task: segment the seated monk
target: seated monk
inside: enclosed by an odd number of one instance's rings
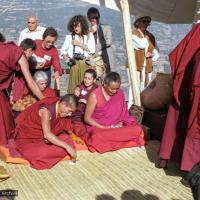
[[[38,71],[34,74],[33,78],[38,86],[40,90],[45,97],[55,97],[56,95],[56,93],[54,89],[47,87],[48,79],[48,78],[47,74],[43,71]]]
[[[90,94],[86,108],[85,114],[84,118],[86,123],[88,124],[87,129],[87,134],[85,138],[85,141],[88,146],[90,150],[94,150],[102,153],[119,149],[128,147],[144,145],[143,135],[142,129],[133,116],[129,116],[125,99],[123,92],[120,88],[121,80],[119,74],[115,72],[110,72],[105,76],[103,86],[100,86],[96,89]]]
[[[82,137],[84,134],[85,136],[86,130],[84,120],[85,106],[86,108],[87,101],[89,96],[92,91],[98,87],[99,86],[95,83],[97,75],[96,71],[92,69],[87,69],[84,74],[84,78],[82,84],[76,87],[74,94],[78,97],[78,105],[77,110],[73,113],[71,118],[72,120],[74,131],[77,136]]]
[[[33,168],[38,169],[46,169],[50,168],[69,154],[72,159],[76,159],[76,153],[73,142],[69,134],[63,133],[63,131],[71,131],[71,119],[69,118],[76,109],[77,105],[77,101],[75,95],[67,94],[60,99],[56,97],[46,98],[42,100],[37,102],[22,112],[16,119],[15,138],[17,149],[20,153],[22,157],[28,160]]]

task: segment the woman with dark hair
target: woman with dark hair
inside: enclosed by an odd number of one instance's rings
[[[74,131],[75,132],[77,136],[84,136],[86,131],[84,120],[84,116],[85,110],[87,103],[87,101],[91,92],[99,86],[94,82],[96,82],[97,74],[95,70],[91,69],[87,69],[84,74],[84,76],[82,84],[76,87],[75,92],[74,94],[77,96],[78,100],[78,106],[76,111],[72,116],[73,125]]]
[[[76,159],[76,153],[73,142],[71,138],[68,134],[62,132],[71,130],[71,119],[69,118],[76,109],[77,105],[77,100],[75,96],[68,94],[59,99],[60,98],[55,97],[47,98],[36,103],[29,107],[19,115],[16,119],[15,139],[17,148],[23,157],[28,160],[33,168],[38,169],[46,169],[50,168],[65,157],[66,155],[70,155],[71,158]]]
[[[36,70],[38,69],[42,70],[46,72],[48,77],[48,85],[50,88],[51,74],[51,68],[50,70],[51,65],[53,66],[54,70],[54,76],[53,74],[54,79],[58,79],[63,73],[59,57],[57,48],[54,45],[58,37],[58,34],[56,30],[52,27],[48,27],[45,31],[43,35],[43,40],[35,40],[36,44],[36,50],[33,56],[34,56],[35,60],[37,64],[36,66]]]
[[[111,71],[117,71],[115,68],[115,60],[112,47],[112,33],[111,28],[109,25],[103,24],[100,23],[100,14],[98,9],[93,7],[92,7],[88,9],[87,14],[88,20],[89,20],[91,24],[91,28],[90,30],[93,34],[95,39],[96,49],[96,54],[98,55],[102,55],[103,60],[106,65],[106,73],[110,72]]]
[[[102,153],[128,147],[139,146],[144,145],[144,142],[142,129],[138,123],[137,123],[135,118],[129,115],[126,104],[124,94],[120,88],[121,80],[119,74],[115,72],[110,72],[105,76],[103,85],[92,91],[87,102],[84,119],[87,124],[87,134],[85,138],[86,143],[91,151],[95,150]]]
[[[68,30],[70,34],[66,36],[64,44],[62,46],[61,50],[61,54],[63,57],[66,63],[71,67],[70,72],[70,76],[68,88],[68,93],[74,93],[74,91],[77,85],[80,85],[83,79],[84,73],[88,68],[88,66],[85,62],[85,61],[89,56],[90,55],[95,53],[95,43],[93,35],[90,33],[89,35],[89,29],[87,21],[85,17],[81,15],[77,15],[73,17],[69,20],[68,26]]]

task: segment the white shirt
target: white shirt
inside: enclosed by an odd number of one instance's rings
[[[148,41],[148,39],[147,38],[143,36],[143,38],[139,38],[139,37],[133,34],[132,33],[133,48],[137,50],[142,49],[146,50],[145,51],[145,55],[147,53],[149,44]],[[159,58],[159,54],[157,50],[157,49],[154,48],[152,54],[153,54],[152,61],[154,61],[154,62]],[[145,67],[146,65],[146,60],[145,58],[144,65]]]
[[[95,42],[94,37],[92,33],[87,34],[89,35],[84,35],[84,45],[87,45],[89,52],[85,50],[84,50],[78,46],[75,46],[75,53],[76,53],[85,54],[83,55],[87,58],[89,55],[90,54],[94,54],[95,52]],[[73,58],[73,50],[72,39],[72,35],[70,34],[68,35],[67,35],[63,44],[60,51],[61,53],[61,55],[66,55],[71,58]],[[80,38],[79,35],[74,35],[74,40],[76,40],[80,42]]]
[[[25,28],[25,29],[21,31],[19,38],[18,45],[20,45],[20,44],[24,39],[29,38],[33,40],[40,39],[44,38],[43,37],[43,34],[46,29],[46,28],[39,26],[38,25],[35,31],[31,31],[27,28]]]
[[[132,33],[133,48],[137,50],[142,49],[146,49],[144,50],[148,49],[148,44],[149,46],[148,42],[148,39],[146,37],[140,38],[137,36],[133,34]]]

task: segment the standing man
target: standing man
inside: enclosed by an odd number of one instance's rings
[[[152,67],[153,62],[157,60],[159,56],[158,52],[156,48],[156,43],[154,35],[147,30],[147,29],[151,22],[151,18],[148,16],[142,16],[144,17],[139,17],[134,23],[134,29],[132,33],[133,46],[135,51],[136,65],[138,73],[138,79],[140,83],[140,91],[142,91],[149,83],[152,79],[152,77],[153,65]]]
[[[181,162],[180,169],[187,172],[191,170],[194,165],[200,161],[200,44],[200,39],[199,35],[200,31],[200,24],[196,24],[193,28],[178,45],[169,55],[169,58],[171,66],[173,85],[173,97],[169,109],[166,121],[160,148],[160,168],[167,168],[167,160],[172,159]],[[187,180],[182,179],[183,183]]]
[[[56,30],[52,27],[47,27],[43,35],[43,39],[37,40],[35,40],[36,45],[36,49],[34,54],[33,55],[33,56],[35,60],[39,65],[40,66],[35,68],[38,70],[39,69],[45,71],[46,75],[47,74],[49,82],[48,83],[48,87],[50,87],[51,79],[51,66],[53,66],[54,72],[53,77],[55,80],[60,78],[62,76],[63,72],[60,62],[60,61],[57,48],[54,45],[58,37],[58,34]]]
[[[27,21],[28,27],[21,31],[18,43],[19,46],[20,44],[24,39],[29,38],[33,40],[40,39],[42,39],[43,34],[45,30],[45,28],[40,26],[38,26],[38,18],[35,16],[29,16]]]
[[[140,92],[142,92],[152,80],[153,62],[157,61],[158,57],[159,59],[159,54],[156,48],[156,43],[154,35],[147,30],[147,29],[151,22],[151,17],[147,16],[143,16],[136,19],[134,23],[134,29],[132,32],[132,37],[134,52],[136,63],[137,74],[139,82],[138,85]],[[129,88],[129,99],[128,107],[129,109],[133,102],[133,96],[132,91],[130,86]],[[128,72],[129,74],[129,69]]]
[[[100,21],[100,14],[98,9],[93,7],[92,7],[88,9],[87,14],[88,20],[90,21],[91,25],[91,30],[90,30],[93,34],[95,39],[96,49],[96,54],[98,55],[102,55],[103,60],[106,65],[106,73],[110,72],[111,71],[116,71],[118,70],[114,69],[115,65],[115,61],[112,46],[112,35],[111,28],[109,25],[101,24]]]

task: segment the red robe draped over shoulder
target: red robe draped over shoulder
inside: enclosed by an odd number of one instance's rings
[[[45,141],[41,123],[41,119],[39,115],[39,109],[42,107],[46,107],[49,111],[51,115],[51,121],[50,119],[52,133],[73,147],[75,146],[71,138],[68,134],[61,132],[65,131],[72,130],[71,125],[71,120],[68,118],[55,118],[55,103],[59,100],[56,96],[51,98],[46,98],[37,102],[28,108],[19,115],[16,119],[15,138],[17,149],[24,158],[28,160],[33,168],[38,169],[46,169],[50,168],[65,157],[67,153],[64,149],[53,144],[47,144]]]
[[[92,92],[96,95],[97,103],[96,107],[92,116],[93,119],[98,123],[105,126],[113,126],[113,128],[109,128],[105,129],[97,128],[93,126],[87,126],[87,135],[85,139],[86,143],[91,151],[95,150],[101,153],[117,150],[123,148],[131,147],[136,146],[140,146],[144,145],[144,142],[142,129],[136,121],[134,117],[130,116],[129,115],[126,104],[124,94],[120,88],[115,95],[111,97],[109,101],[104,101],[104,104],[98,106],[98,101],[102,101],[103,96],[102,91],[102,85]],[[124,126],[119,128],[115,127],[119,122],[123,122]]]
[[[200,161],[200,24],[197,24],[186,36],[172,52],[169,56],[171,65],[173,82],[174,97],[169,108],[168,114],[166,122],[162,140],[160,150],[160,157],[164,159],[170,159],[171,157],[176,160],[181,161],[181,170],[190,171],[194,164]]]
[[[13,92],[13,101],[15,102],[20,99],[22,99],[30,93],[31,95],[32,93],[29,89],[24,78],[23,74],[17,73],[15,73],[14,81]],[[48,87],[41,93],[46,97],[56,97],[56,91],[53,89]]]
[[[12,132],[11,132],[14,127],[12,113],[8,97],[4,94],[6,93],[6,89],[8,89],[12,81],[14,71],[19,71],[20,69],[19,64],[18,66],[18,61],[21,57],[23,53],[22,49],[13,43],[2,43],[0,41],[0,92],[0,145],[2,145],[7,144],[8,140],[8,139],[12,138]]]
[[[53,89],[48,87],[42,92],[45,97],[56,97],[56,91]]]

